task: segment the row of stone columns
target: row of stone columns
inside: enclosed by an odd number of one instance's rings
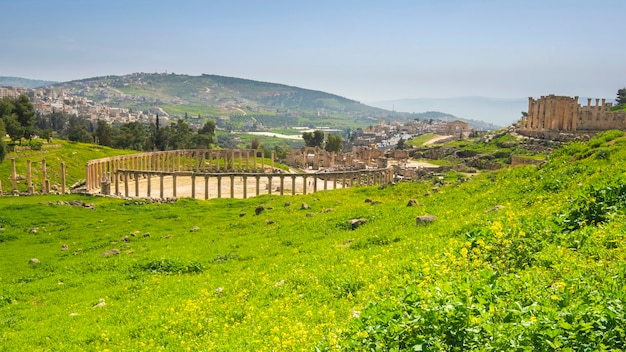
[[[106,158],[89,161],[86,166],[86,187],[88,192],[101,188],[103,182],[109,182],[111,175],[115,175],[118,169],[145,171],[177,172],[182,171],[205,172],[258,172],[265,173],[265,159],[262,150],[231,150],[179,150],[137,154]],[[274,152],[272,152],[270,162],[270,172],[274,171]]]
[[[47,177],[47,168],[46,161],[44,158],[41,162],[42,182],[42,186],[41,193],[46,194],[50,192],[50,186],[49,181]],[[32,164],[31,160],[26,160],[26,177],[27,187],[26,194],[34,194],[35,192],[32,181]],[[17,182],[17,173],[16,162],[15,158],[11,158],[11,170],[12,192],[14,195],[19,193]],[[65,163],[61,161],[61,170],[60,174],[61,184],[61,193],[65,194],[66,190],[65,183]],[[0,193],[2,193],[2,184],[0,179]]]
[[[254,173],[233,173],[223,174],[209,173],[121,170],[117,171],[118,176],[114,177],[115,183],[115,194],[130,197],[139,197],[144,196],[156,199],[157,195],[152,188],[152,180],[156,178],[159,182],[158,198],[165,199],[166,178],[172,177],[170,188],[172,197],[177,197],[179,188],[178,181],[181,177],[191,177],[191,198],[197,198],[197,178],[204,179],[204,199],[217,198],[223,198],[224,193],[223,184],[223,179],[227,179],[229,183],[229,198],[235,198],[235,185],[237,181],[242,187],[242,198],[248,198],[248,187],[250,178],[255,185],[255,196],[261,195],[261,179],[267,180],[266,186],[267,194],[272,194],[276,192],[281,195],[285,195],[285,179],[291,180],[291,188],[289,193],[293,195],[300,191],[296,189],[297,179],[302,179],[301,193],[305,194],[319,191],[322,184],[324,191],[329,189],[329,183],[332,182],[332,189],[351,187],[358,186],[384,185],[393,181],[393,173],[392,169],[337,172],[321,174],[276,174]],[[210,186],[212,179],[215,183],[214,190],[216,197],[211,197]],[[279,185],[275,190],[273,180],[279,179]],[[141,180],[145,180],[146,186],[140,187]],[[145,188],[145,194],[141,194],[140,188]]]

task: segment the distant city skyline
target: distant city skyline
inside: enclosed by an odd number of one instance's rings
[[[433,0],[419,1],[399,0],[387,2],[368,0],[297,2],[284,0],[270,1],[220,0],[179,2],[160,0],[85,2],[74,0],[45,1],[25,0],[3,4],[3,19],[0,23],[1,36],[0,75],[44,80],[65,81],[108,75],[121,75],[139,72],[166,72],[191,75],[214,74],[284,84],[327,92],[366,103],[400,99],[478,96],[503,99],[535,97],[550,94],[604,98],[613,101],[618,89],[626,86],[626,50],[620,41],[626,4],[623,0],[573,1],[557,0],[498,1],[494,0]]]

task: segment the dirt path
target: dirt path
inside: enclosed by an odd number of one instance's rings
[[[422,144],[424,145],[428,145],[433,144],[439,141],[453,137],[454,136],[448,135],[437,135],[432,138],[424,143]]]

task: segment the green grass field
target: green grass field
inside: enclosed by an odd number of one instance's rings
[[[186,199],[165,203],[69,195],[0,198],[0,346],[6,351],[65,350],[351,351],[624,350],[626,346],[625,244],[626,170],[623,132],[606,132],[587,143],[574,142],[556,150],[542,166],[523,166],[452,180],[434,189],[434,180],[377,187],[352,188],[299,196],[262,196],[246,200],[226,199],[203,201]],[[416,226],[416,216],[436,215],[432,224]],[[352,229],[349,219],[366,219],[363,225]],[[417,206],[406,206],[410,199],[417,199]],[[258,205],[265,209],[255,216]]]
[[[27,189],[26,177],[27,171],[27,160],[31,160],[31,170],[33,186],[38,193],[42,188],[42,159],[46,160],[47,179],[50,181],[50,185],[60,185],[61,179],[61,162],[65,163],[66,171],[66,187],[70,186],[85,178],[85,166],[89,160],[127,154],[138,153],[137,151],[121,150],[97,145],[71,142],[64,140],[54,139],[51,144],[44,143],[42,150],[33,150],[27,149],[9,153],[0,165],[0,182],[5,193],[10,193],[12,187],[11,180],[11,159],[14,158],[16,162],[16,173],[24,178],[18,182],[18,190],[24,193]]]

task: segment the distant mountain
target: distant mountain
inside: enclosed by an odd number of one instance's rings
[[[498,126],[506,126],[519,120],[522,115],[521,112],[527,110],[528,104],[527,98],[513,99],[501,99],[482,97],[460,97],[456,98],[450,98],[432,99],[426,98],[394,100],[371,102],[368,104],[381,108],[395,111],[410,112],[443,111],[465,119],[488,122]]]
[[[326,126],[340,128],[349,128],[362,127],[378,123],[378,121],[405,120],[412,120],[416,118],[414,113],[393,111],[384,108],[369,106],[356,101],[333,94],[274,83],[262,82],[238,78],[206,74],[196,76],[156,73],[136,73],[122,76],[105,76],[55,84],[54,88],[67,91],[72,95],[84,97],[111,106],[142,110],[163,111],[173,116],[194,118],[198,116],[221,119],[226,125],[231,124],[236,127],[246,124],[262,124],[267,127],[302,126]],[[470,122],[474,128],[491,129],[482,125],[480,121]]]
[[[58,83],[58,82],[53,81],[35,80],[16,77],[10,77],[0,76],[0,86],[20,88],[37,88],[52,85]]]
[[[371,107],[343,97],[323,92],[284,85],[223,76],[204,74],[200,76],[194,76],[174,74],[160,74],[137,73],[121,76],[107,76],[60,83],[52,86],[57,89],[68,91],[70,95],[81,96],[111,106],[129,108],[135,110],[161,109],[171,115],[180,117],[185,116],[193,118],[197,116],[228,119],[233,123],[261,123],[266,126],[276,127],[285,126],[319,126],[356,127],[374,124],[383,119],[388,119],[393,113],[380,108]],[[397,117],[408,114],[396,113]]]

